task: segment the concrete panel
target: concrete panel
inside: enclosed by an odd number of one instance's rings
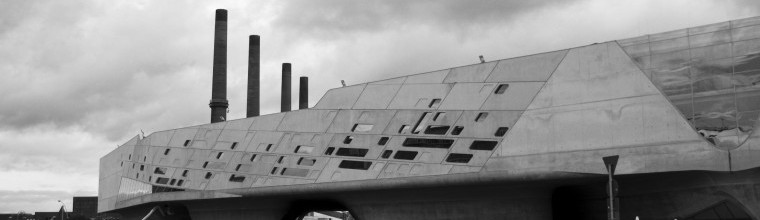
[[[435,104],[431,105],[434,99],[438,99],[443,100],[452,88],[454,84],[404,84],[388,107],[388,109],[435,109],[439,106]]]
[[[377,159],[380,155],[385,147],[385,145],[378,145],[378,142],[381,137],[387,137],[389,136],[377,135],[346,134],[336,134],[328,146],[335,147],[335,151],[333,154],[333,156],[341,157],[336,152],[341,148],[353,148],[366,149],[368,150],[367,154],[363,157],[357,157],[345,156],[342,158],[367,159]],[[350,137],[351,141],[347,144],[344,143],[347,137]]]
[[[463,129],[459,135],[454,135],[448,134],[447,137],[460,137],[483,138],[496,138],[495,133],[499,127],[508,127],[510,131],[514,130],[513,126],[521,114],[521,111],[464,111],[459,119],[455,124],[455,126],[462,126]],[[486,117],[479,121],[475,121],[481,113],[486,113],[482,117]]]
[[[378,179],[385,178],[393,178],[415,176],[440,175],[449,173],[453,165],[430,164],[412,163],[389,163],[380,175],[379,175]]]
[[[222,130],[220,129],[208,129],[200,128],[197,133],[195,137],[191,144],[191,147],[197,149],[211,149],[215,144]]]
[[[353,109],[386,109],[399,90],[402,84],[395,84],[393,85],[369,85],[364,89],[362,93],[353,107]]]
[[[336,118],[329,127],[328,132],[333,133],[349,133],[372,134],[379,134],[384,131],[389,121],[395,114],[395,110],[340,110]],[[358,130],[352,131],[352,130],[356,124],[369,125],[373,127],[369,130]]]
[[[527,111],[521,117],[506,136],[504,146],[496,156],[503,156],[533,154],[621,147],[625,146],[650,145],[661,143],[691,141],[703,142],[702,138],[695,132],[688,123],[664,97],[660,95],[645,96],[582,104]]]
[[[449,172],[449,174],[465,173],[469,173],[480,172],[482,168],[482,166],[453,166]]]
[[[461,138],[456,141],[449,152],[450,153],[467,154],[471,154],[473,155],[468,163],[447,162],[444,160],[445,164],[457,165],[476,166],[483,166],[495,151],[498,151],[498,147],[494,150],[476,150],[470,149],[471,144],[476,140],[483,141],[495,141],[497,142],[501,139],[481,139]]]
[[[151,146],[168,146],[171,139],[173,135],[175,130],[166,130],[168,131],[164,131],[156,132],[151,134],[146,138],[150,138],[150,142],[149,142]]]
[[[322,147],[328,144],[332,135],[332,134],[305,133],[286,133],[283,137],[279,143],[277,149],[271,152],[282,154],[295,154],[295,151],[298,146],[304,146],[313,147],[312,153],[298,153],[304,155],[320,155],[320,150],[324,149]]]
[[[382,134],[387,135],[411,134],[411,130],[414,125],[419,121],[421,116],[426,112],[430,112],[427,114],[432,114],[434,111],[410,110],[398,110],[395,114]],[[401,127],[406,125],[407,129],[403,130],[403,132]]]
[[[325,132],[337,114],[337,110],[320,110],[305,109],[288,112],[276,130],[280,131],[305,132]]]
[[[272,144],[272,147],[270,148],[270,152],[274,152],[276,150],[277,146],[284,134],[284,132],[261,131],[257,131],[246,148],[246,152],[265,152],[266,148],[268,144]]]
[[[267,177],[260,177],[253,186],[255,187],[268,186],[290,185],[301,184],[313,183],[314,181],[315,180],[303,179],[294,178],[278,177],[269,176]]]
[[[484,82],[492,72],[497,63],[495,60],[491,62],[484,63],[454,68],[449,72],[447,76],[444,80],[444,83],[470,82]]]
[[[443,83],[444,80],[448,74],[451,70],[452,69],[444,69],[446,70],[442,70],[425,73],[417,74],[408,76],[406,82],[405,80],[405,84],[421,84],[430,83],[434,84]]]
[[[286,114],[287,113],[276,113],[274,114],[264,115],[256,117],[255,121],[251,124],[250,130],[260,130],[275,131],[278,126],[283,118]]]
[[[506,91],[501,94],[497,94],[493,91],[489,93],[489,96],[479,109],[482,110],[525,110],[543,86],[544,82],[509,82]]]
[[[392,136],[386,145],[385,150],[389,150],[393,152],[389,158],[381,160],[388,160],[398,162],[412,162],[433,163],[440,164],[444,159],[448,153],[450,149],[436,148],[412,147],[407,147],[403,146],[403,142],[408,138],[416,138],[416,136]],[[396,159],[396,155],[399,150],[404,151],[410,151],[417,152],[416,156],[412,160],[402,159]],[[426,137],[424,138],[439,139],[445,139],[456,140],[452,138],[434,137]]]
[[[198,130],[197,128],[182,128],[180,129],[176,129],[173,135],[169,144],[169,146],[174,147],[187,147],[191,145],[194,138]],[[187,141],[190,140],[190,142],[188,142],[188,146],[184,146],[185,142]]]
[[[157,147],[153,147],[157,151],[157,155],[151,160],[151,163],[161,166],[183,167],[187,164],[187,159],[193,154],[194,150],[187,148]],[[164,154],[168,148],[169,152],[168,154]]]
[[[730,22],[720,22],[722,23],[718,23],[705,25],[689,28],[688,29],[689,35],[694,35],[701,34],[718,31],[727,30],[731,28],[730,26]]]
[[[649,43],[649,36],[647,35],[643,35],[645,36],[642,36],[630,38],[625,39],[617,40],[618,44],[619,44],[623,47],[625,47],[633,45],[645,43]]]
[[[399,84],[403,84],[407,78],[406,76],[402,77],[398,77],[384,80],[376,81],[368,83],[370,85],[388,85]]]
[[[480,108],[483,103],[494,90],[497,84],[493,83],[456,83],[452,89],[443,101],[439,108],[439,109],[454,110],[476,110]]]
[[[248,175],[240,173],[236,173],[218,172],[212,180],[207,184],[206,190],[230,189],[237,188],[244,188],[251,187],[255,181],[255,176]],[[232,175],[239,177],[244,177],[244,180],[241,182],[237,182],[229,181]]]
[[[219,150],[233,150],[231,147],[232,143],[237,142],[236,146],[234,150],[244,150],[246,148],[241,147],[243,143],[246,139],[245,139],[248,132],[247,130],[230,130],[226,129],[221,131],[218,141],[213,148]],[[224,142],[223,143],[218,142]]]
[[[361,84],[345,87],[337,88],[329,90],[325,94],[314,107],[314,109],[350,109],[354,104],[357,100],[359,96],[365,88],[366,84]]]
[[[345,160],[360,161],[368,161],[368,160],[340,158],[331,158],[328,162],[324,169],[321,173],[316,182],[328,182],[347,181],[356,180],[375,179],[381,171],[385,165],[385,162],[373,162],[368,170],[346,169],[337,167],[341,162]]]
[[[533,81],[546,81],[564,57],[568,50],[563,50],[515,58],[497,61],[498,63],[493,71],[487,79],[486,82],[498,82]]]
[[[661,94],[644,74],[623,51],[616,43],[602,43],[579,48],[571,49],[547,83],[538,94],[528,109],[533,109],[599,101],[612,99],[646,95]]]
[[[246,118],[233,120],[227,121],[227,125],[223,128],[226,130],[248,130],[256,118],[257,117],[253,117],[251,118]]]

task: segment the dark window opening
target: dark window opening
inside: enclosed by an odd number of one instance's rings
[[[327,155],[332,155],[333,152],[335,148],[333,147],[328,147],[325,152],[324,154]]]
[[[390,157],[393,151],[391,150],[385,150],[381,156],[381,158],[386,159]]]
[[[496,131],[494,135],[498,137],[501,137],[505,135],[509,128],[507,127],[499,127]]]
[[[232,182],[242,182],[244,181],[246,177],[244,176],[238,176],[233,174],[233,175],[230,176],[229,181]]]
[[[182,186],[184,182],[185,181],[181,179],[177,182],[177,186]]]
[[[250,158],[250,160],[252,163],[255,159],[257,155],[256,154],[252,154]]]
[[[399,135],[400,134],[409,130],[409,126],[407,125],[402,125],[398,131]]]
[[[203,163],[202,168],[206,168],[208,164],[208,161],[207,161]]]
[[[169,185],[174,185],[176,183],[176,179],[171,179],[171,182],[170,180]]]
[[[273,144],[268,144],[265,150],[265,151],[269,152],[270,151]]]
[[[144,165],[140,165],[140,171],[144,171]]]
[[[336,153],[337,156],[342,156],[359,157],[363,157],[368,153],[368,149],[356,148],[339,148]]]
[[[218,152],[217,156],[216,154],[216,159],[220,159],[222,157],[223,153],[224,152]]]
[[[306,158],[302,157],[298,160],[297,165],[308,166],[312,166],[316,163],[316,159],[312,158]]]
[[[128,155],[128,160],[131,160],[131,154]]]
[[[187,175],[189,171],[187,170],[185,170],[183,171],[181,176],[183,177],[187,177]]]
[[[239,142],[233,142],[231,146],[229,147],[234,150],[236,147],[238,143]]]
[[[437,108],[441,102],[441,99],[437,98],[436,99],[432,99],[429,105],[427,106],[430,108]]]
[[[288,176],[305,177],[308,175],[309,171],[308,169],[290,168],[283,168],[280,174],[281,175]]]
[[[144,156],[143,161],[146,162],[147,156]]]
[[[485,120],[487,118],[488,114],[487,112],[482,112],[478,114],[475,120],[477,122],[481,122]]]
[[[273,167],[273,168],[270,173],[271,175],[275,175],[278,169],[278,167]]]
[[[406,139],[405,139],[402,145],[406,147],[411,147],[434,148],[439,148],[446,149],[450,148],[453,143],[454,143],[454,140],[450,139],[434,139],[412,138],[408,138]]]
[[[169,182],[169,178],[159,177],[156,182],[158,184],[167,184]]]
[[[120,164],[121,167],[123,167],[123,160]]]
[[[495,91],[495,94],[502,94],[506,91],[509,86],[509,84],[500,84]]]
[[[242,165],[243,164],[238,164],[235,169],[235,171],[239,171]]]
[[[341,161],[341,162],[338,167],[340,168],[349,169],[368,170],[371,166],[372,162],[364,161],[358,161],[346,160]]]
[[[434,121],[436,121],[440,119],[444,116],[445,116],[445,112],[438,112],[434,115],[433,120]]]
[[[447,133],[450,127],[451,126],[437,125],[430,125],[432,126],[428,126],[424,132],[424,134],[443,135]]]
[[[414,151],[397,151],[393,158],[395,159],[404,160],[415,160],[413,159],[417,156],[418,152]]]
[[[453,163],[469,163],[473,156],[472,154],[464,154],[454,153],[450,153],[446,159],[446,162]]]
[[[149,176],[149,180],[148,178],[149,182],[150,182],[152,178],[152,176]]]
[[[469,148],[472,150],[492,150],[496,147],[497,143],[497,141],[486,141],[476,140],[474,141],[473,141]]]
[[[277,161],[278,164],[281,164],[283,162],[284,156],[280,156],[278,160]]]
[[[420,118],[418,120],[412,129],[412,133],[414,134],[418,134],[426,124],[426,121],[430,113],[431,112],[424,112]]]
[[[184,146],[188,146],[190,144],[191,140],[186,140],[183,145]]]
[[[377,144],[380,145],[384,145],[388,142],[389,138],[390,137],[381,137],[378,142]]]
[[[464,128],[463,126],[455,126],[452,130],[451,135],[460,135]]]
[[[167,148],[166,150],[165,148],[164,155],[168,155],[170,151],[171,150]]]
[[[154,171],[154,174],[162,174],[162,175],[166,173],[167,169],[167,168],[156,167]]]
[[[350,144],[352,142],[353,138],[352,136],[346,136],[344,140],[343,141],[344,144]]]

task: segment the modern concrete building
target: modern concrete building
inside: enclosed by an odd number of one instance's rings
[[[760,114],[760,17],[739,20],[446,69],[331,89],[311,108],[156,132],[143,138],[136,136],[100,159],[99,212],[116,212],[130,220],[153,213],[151,218],[178,219],[293,219],[315,210],[348,210],[357,219],[606,219],[610,202],[621,219],[760,219],[760,135],[756,128]],[[608,168],[602,158],[618,157],[614,177],[617,182],[608,188]],[[609,190],[616,199],[609,200]]]

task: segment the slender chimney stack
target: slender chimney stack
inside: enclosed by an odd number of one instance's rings
[[[308,107],[308,77],[302,76],[301,78],[300,76],[299,91],[299,109],[307,109]]]
[[[291,110],[291,64],[289,63],[283,63],[282,66],[282,79],[281,102],[281,112],[287,112]]]
[[[248,71],[247,105],[246,117],[254,117],[259,116],[260,112],[260,37],[257,35],[249,35],[249,48]]]
[[[227,30],[227,10],[223,9],[217,9],[216,11],[214,44],[213,61],[212,97],[209,105],[211,109],[211,123],[226,121],[226,113],[228,106],[228,101],[226,98],[226,78]]]

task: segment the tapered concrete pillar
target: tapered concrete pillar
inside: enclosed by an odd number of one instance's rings
[[[308,77],[302,76],[299,81],[299,109],[307,109],[308,107]]]
[[[217,9],[216,12],[213,59],[212,96],[209,105],[211,109],[211,123],[226,121],[226,113],[228,106],[228,101],[226,98],[226,81],[227,45],[227,10],[223,9]]]
[[[287,112],[291,110],[291,64],[289,63],[283,63],[282,66],[282,79],[281,102],[281,112]]]
[[[246,117],[252,117],[259,116],[260,112],[260,37],[257,35],[249,35],[249,47],[248,70],[247,104]]]

